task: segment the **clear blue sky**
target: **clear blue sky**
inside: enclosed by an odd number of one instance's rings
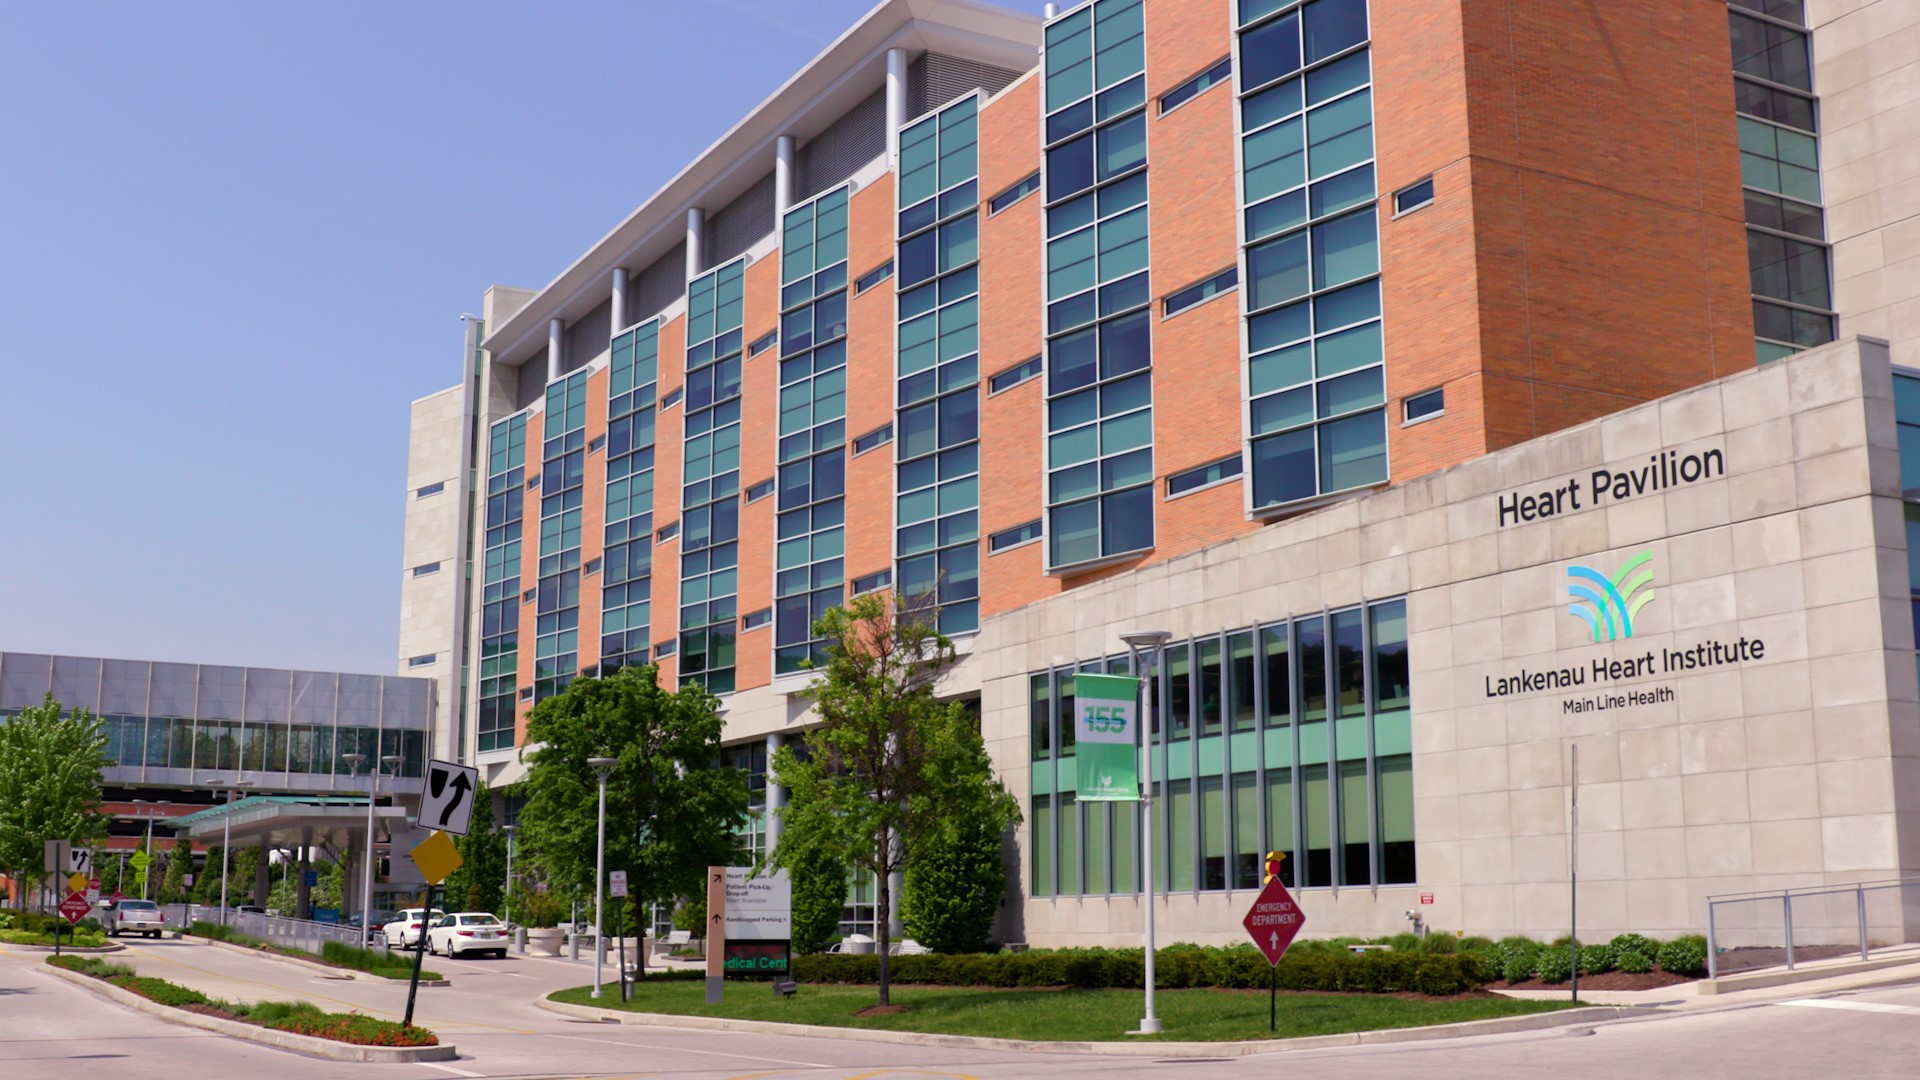
[[[0,3],[0,362],[0,445],[0,650],[384,672],[395,666],[408,402],[459,380],[462,311],[476,311],[489,283],[540,287],[873,5],[869,0],[645,0],[560,4]]]

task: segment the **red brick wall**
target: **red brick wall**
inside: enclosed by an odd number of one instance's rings
[[[983,399],[981,417],[981,507],[982,545],[981,612],[984,617],[1058,593],[1060,583],[1044,575],[1044,544],[1032,544],[997,554],[987,554],[986,535],[1038,518],[1044,511],[1044,377]],[[980,232],[981,266],[981,367],[984,395],[986,378],[1042,352],[1043,337],[1042,258],[1044,197],[1038,192],[983,220]],[[1011,87],[982,111],[980,121],[980,190],[989,198],[1032,174],[1039,166],[1040,79],[1036,75]]]
[[[769,498],[744,506],[745,488],[773,476],[777,447],[779,352],[775,346],[744,362],[741,446],[741,501],[738,591],[738,613],[744,615],[772,604],[775,499]],[[744,341],[749,344],[777,326],[779,301],[779,252],[750,264],[745,275]],[[739,690],[768,684],[771,676],[771,634],[757,631],[737,637],[736,685]]]
[[[894,286],[891,280],[849,300],[847,432],[850,440],[891,422],[894,418],[895,352]],[[892,443],[848,460],[847,480],[845,569],[848,582],[890,567],[893,549],[893,447]],[[891,173],[853,194],[849,202],[849,274],[856,278],[893,258],[895,185]]]

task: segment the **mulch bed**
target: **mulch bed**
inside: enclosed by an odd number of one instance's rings
[[[1630,991],[1655,989],[1695,981],[1692,977],[1661,971],[1633,974],[1617,971],[1594,975],[1582,974],[1579,980],[1580,987],[1587,990]],[[1522,990],[1570,990],[1570,979],[1548,984],[1537,978],[1506,984],[1504,988]]]

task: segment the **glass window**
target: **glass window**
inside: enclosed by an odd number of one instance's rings
[[[1059,811],[1059,827],[1058,894],[1063,895],[1079,895],[1081,891],[1081,876],[1079,833],[1080,815],[1074,793],[1062,792],[1057,796]]]
[[[1267,727],[1284,726],[1291,721],[1291,680],[1289,672],[1288,627],[1285,623],[1261,628],[1264,693],[1263,716]]]
[[[1109,856],[1108,826],[1110,810],[1115,804],[1098,801],[1080,804],[1086,836],[1085,851],[1085,894],[1098,895],[1110,892],[1107,863]]]
[[[1340,881],[1341,885],[1367,885],[1372,883],[1371,847],[1369,826],[1370,802],[1368,795],[1367,768],[1365,760],[1348,760],[1339,762],[1340,788],[1341,863]]]
[[[1300,48],[1298,14],[1291,14],[1241,34],[1240,41],[1243,68],[1242,89],[1252,89],[1293,73],[1300,68]]]
[[[1218,638],[1210,637],[1196,642],[1196,666],[1198,674],[1197,701],[1201,734],[1206,737],[1221,734],[1223,724],[1223,680],[1221,643]]]
[[[1252,772],[1238,772],[1232,778],[1233,831],[1233,879],[1230,887],[1237,889],[1255,889],[1260,887],[1264,860],[1259,844],[1260,817],[1257,804],[1256,775]]]
[[[1296,879],[1294,819],[1295,811],[1291,770],[1286,768],[1274,769],[1270,767],[1266,779],[1267,813],[1265,849],[1282,855],[1281,874],[1282,880],[1294,885],[1303,884]],[[1259,854],[1264,861],[1264,851]]]
[[[1194,891],[1196,884],[1194,834],[1195,827],[1193,794],[1190,780],[1182,779],[1168,782],[1166,822],[1169,855],[1170,891]]]
[[[1168,647],[1163,654],[1168,682],[1168,714],[1170,737],[1176,739],[1188,737],[1191,729],[1191,675],[1189,642],[1179,642]]]
[[[1378,816],[1381,846],[1381,884],[1403,884],[1416,882],[1412,764],[1410,754],[1379,758],[1376,768],[1379,791]]]
[[[1222,776],[1209,776],[1200,779],[1201,791],[1200,809],[1202,826],[1201,849],[1201,888],[1210,891],[1224,890],[1227,886],[1227,829],[1225,796]]]
[[[1300,771],[1302,788],[1305,855],[1304,865],[1297,871],[1301,886],[1325,886],[1333,884],[1332,857],[1331,803],[1327,766],[1322,763],[1303,767]]]
[[[1365,657],[1361,610],[1356,609],[1334,613],[1331,617],[1336,685],[1337,714],[1342,717],[1361,716],[1366,712],[1365,691]]]
[[[1032,804],[1032,871],[1033,895],[1037,897],[1055,895],[1053,864],[1054,839],[1053,834],[1053,813],[1050,795],[1035,795]]]
[[[1757,294],[1812,307],[1831,308],[1831,298],[1828,288],[1828,270],[1827,251],[1824,245],[1798,240],[1750,229],[1747,233],[1752,291]],[[422,571],[416,567],[416,577]]]
[[[1030,679],[1030,743],[1033,759],[1037,761],[1048,759],[1051,755],[1051,699],[1048,675],[1032,675]]]
[[[1811,73],[1806,35],[1802,32],[1733,11],[1728,12],[1734,71],[1800,90],[1811,90]]]
[[[1226,82],[1231,78],[1232,64],[1230,57],[1221,60],[1204,71],[1162,95],[1160,102],[1160,113],[1165,114],[1213,86]]]

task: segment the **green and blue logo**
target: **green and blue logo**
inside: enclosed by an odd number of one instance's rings
[[[1611,578],[1588,566],[1570,565],[1566,573],[1572,580],[1567,590],[1575,602],[1569,606],[1570,613],[1583,619],[1590,626],[1593,642],[1633,637],[1633,620],[1645,604],[1654,598],[1652,584],[1651,551],[1644,551],[1630,559]]]

